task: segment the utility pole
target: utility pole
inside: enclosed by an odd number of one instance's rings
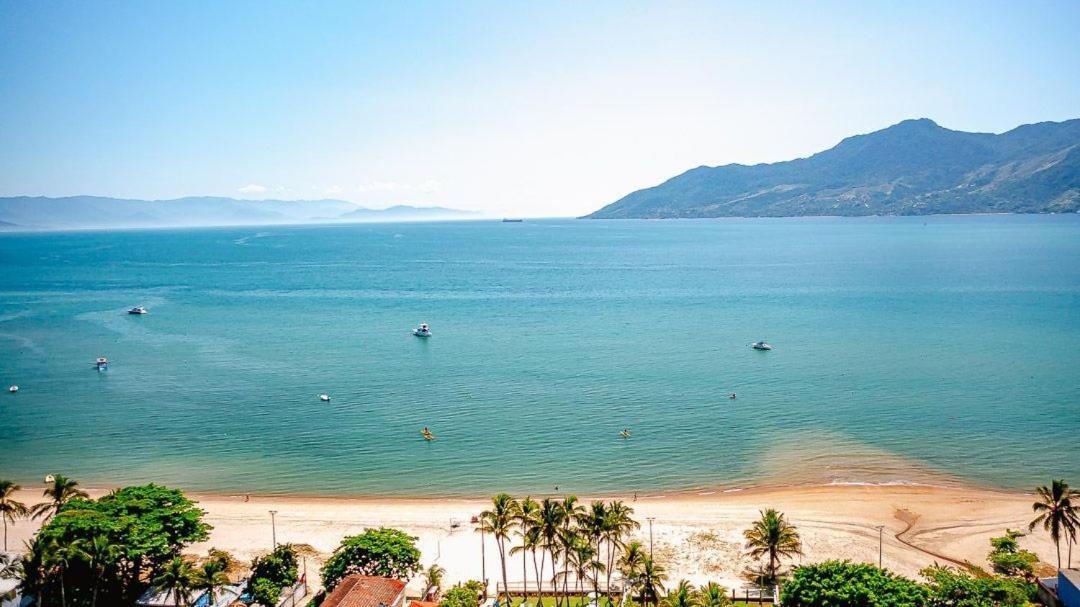
[[[484,587],[484,597],[486,600],[487,592],[486,562],[485,551],[485,540],[483,523],[483,519],[480,517],[481,547],[482,580]]]
[[[272,522],[272,537],[273,547],[276,551],[277,546],[276,537],[276,521],[275,516],[278,512],[275,510],[270,510],[269,512],[271,516]]]

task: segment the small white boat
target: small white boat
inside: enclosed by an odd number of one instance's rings
[[[756,350],[767,351],[774,349],[771,345],[763,341],[758,341],[751,344],[751,347]]]
[[[108,359],[104,357],[99,357],[94,364],[98,371],[106,371],[108,368]]]
[[[321,401],[327,402],[331,400],[330,396],[327,394],[319,394],[318,397]]]
[[[432,334],[429,327],[426,323],[421,323],[419,327],[415,328],[412,332],[413,335],[418,337],[427,338],[431,336]]]
[[[19,390],[19,386],[17,385],[10,385],[8,389],[9,393],[17,393]]]
[[[137,306],[130,309],[126,313],[133,315],[144,315],[148,313],[147,309],[142,306]]]

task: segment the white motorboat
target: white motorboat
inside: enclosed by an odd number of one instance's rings
[[[108,364],[109,362],[107,358],[103,357],[99,357],[95,362],[95,366],[98,371],[106,371],[108,368]]]
[[[17,385],[10,385],[8,389],[9,393],[17,393],[19,390],[19,386]]]
[[[432,334],[429,327],[426,323],[421,323],[419,327],[415,328],[412,332],[414,336],[425,338],[429,338]]]
[[[751,344],[751,347],[756,350],[764,351],[768,351],[774,349],[771,345],[763,341],[758,341]]]
[[[327,394],[319,394],[318,396],[321,401],[327,402],[331,400],[330,396]]]
[[[145,307],[141,306],[136,306],[136,307],[129,309],[127,313],[133,315],[144,315],[148,313],[148,311]]]

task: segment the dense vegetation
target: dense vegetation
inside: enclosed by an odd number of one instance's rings
[[[119,489],[95,501],[81,496],[73,499],[61,496],[59,503],[50,502],[49,510],[54,514],[35,537],[21,563],[23,591],[43,602],[71,605],[118,604],[131,603],[145,587],[144,580],[153,578],[181,553],[185,545],[207,539],[210,526],[202,522],[203,512],[180,491],[151,484]]]
[[[807,158],[771,164],[699,167],[672,178],[658,186],[636,191],[588,216],[592,218],[677,218],[737,216],[878,215],[918,215],[943,213],[1010,212],[1014,213],[1080,212],[1080,120],[1022,126],[1000,135],[952,131],[926,119],[908,120],[874,133],[849,137],[836,146]]]
[[[827,561],[822,563],[797,567],[791,579],[782,586],[781,601],[785,607],[919,607],[925,603],[927,594],[925,589],[917,583],[872,565],[845,561]]]
[[[296,550],[289,544],[278,545],[270,554],[255,559],[251,565],[252,573],[248,583],[248,589],[252,596],[259,605],[270,607],[276,606],[280,598],[282,589],[293,586],[298,580],[298,567]]]

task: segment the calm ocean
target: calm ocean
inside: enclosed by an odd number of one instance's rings
[[[28,482],[57,471],[94,486],[152,480],[193,490],[313,494],[487,494],[498,490],[589,493],[718,489],[797,482],[968,482],[1008,488],[1030,487],[1061,475],[1080,484],[1080,216],[971,216],[922,218],[480,222],[0,235],[0,383],[21,385],[19,393],[0,395],[0,476]],[[430,323],[434,336],[425,342],[409,333],[421,321]],[[91,364],[100,355],[114,362],[101,374]],[[772,352],[753,351],[750,341],[771,341]],[[134,304],[150,308],[145,317],[124,314]],[[426,443],[418,432],[426,425],[439,439]]]

